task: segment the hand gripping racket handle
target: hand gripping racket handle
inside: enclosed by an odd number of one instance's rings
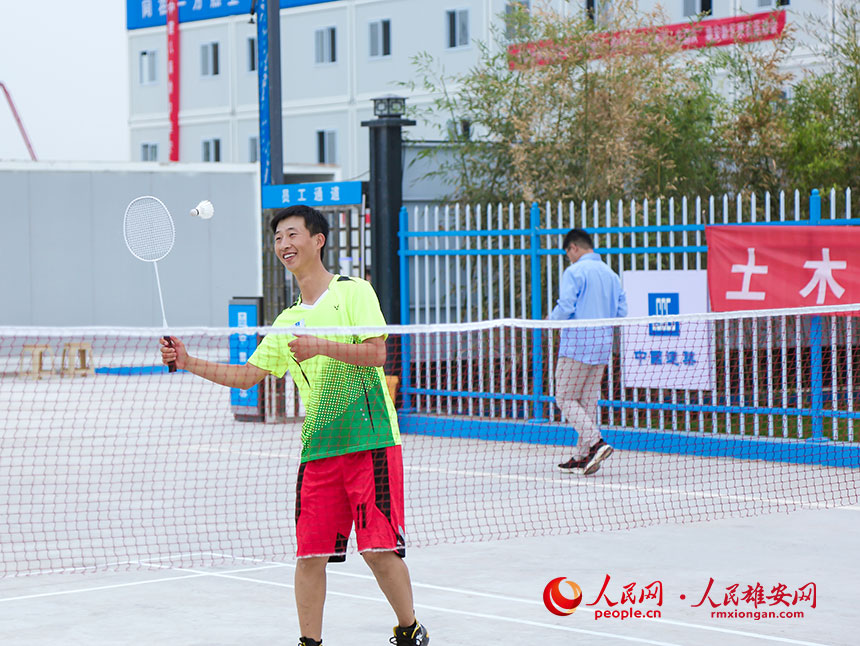
[[[168,362],[169,373],[174,373],[177,369],[174,361]],[[173,347],[172,339],[168,336],[162,337],[169,347]]]

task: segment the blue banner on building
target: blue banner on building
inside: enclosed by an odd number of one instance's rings
[[[362,203],[362,181],[350,181],[346,182],[326,182],[262,186],[262,208],[280,208],[300,204],[311,206],[351,205]]]
[[[171,0],[176,2],[179,7],[179,23],[219,18],[250,13],[252,0]],[[169,0],[127,0],[127,29],[131,30],[166,25],[167,5]],[[331,2],[336,0],[280,0],[281,9]]]

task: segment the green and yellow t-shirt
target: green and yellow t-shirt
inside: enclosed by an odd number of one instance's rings
[[[355,366],[320,354],[298,364],[288,346],[296,335],[280,332],[267,335],[249,359],[249,363],[281,378],[288,369],[297,386],[306,410],[302,431],[302,462],[376,448],[398,445],[400,440],[395,407],[389,394],[382,367]],[[384,326],[385,322],[376,294],[369,282],[358,278],[335,275],[325,292],[312,307],[299,302],[281,312],[272,327],[288,328]],[[320,334],[320,338],[347,343],[360,343],[379,334]]]

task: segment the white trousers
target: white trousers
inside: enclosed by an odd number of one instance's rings
[[[605,364],[586,364],[567,357],[559,357],[555,371],[556,402],[567,421],[577,430],[578,438],[572,457],[580,460],[587,455],[590,447],[601,439],[597,423],[598,401],[605,368]]]

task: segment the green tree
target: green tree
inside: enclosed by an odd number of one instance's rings
[[[434,172],[450,180],[451,198],[470,201],[627,198],[644,193],[662,195],[684,189],[707,190],[715,185],[715,171],[707,153],[712,147],[713,97],[693,75],[708,73],[693,55],[681,55],[679,42],[663,37],[647,26],[666,21],[662,14],[637,15],[630,0],[619,0],[612,15],[597,25],[583,15],[562,16],[546,10],[516,11],[507,17],[508,31],[540,47],[513,53],[480,43],[480,62],[465,75],[450,78],[432,57],[423,53],[414,59],[423,90],[437,97],[432,105],[417,114],[446,137],[447,123],[468,120],[472,125],[470,138],[454,137]],[[686,56],[685,65],[678,64],[678,56]],[[614,33],[624,37],[604,37]]]
[[[715,71],[700,58],[688,57],[689,64],[694,67],[688,70],[688,76],[676,80],[676,85],[668,88],[655,96],[657,100],[645,109],[664,115],[665,128],[654,127],[645,131],[644,136],[652,145],[655,155],[643,161],[644,172],[637,189],[640,196],[660,196],[707,195],[720,192],[724,187],[719,170],[720,150],[715,128],[718,111],[723,103],[722,97],[712,89],[711,77]]]
[[[445,177],[450,189],[448,199],[482,203],[512,200],[609,200],[753,192],[852,186],[860,179],[860,0],[837,0],[836,20],[818,28],[823,69],[808,70],[796,80],[789,68],[796,42],[790,25],[774,40],[710,50],[682,50],[681,44],[651,26],[667,22],[659,11],[639,14],[632,0],[615,0],[612,11],[593,21],[580,11],[567,16],[539,7],[526,12],[520,5],[505,16],[506,34],[495,33],[495,42],[510,45],[506,37],[517,39],[512,48],[479,42],[479,62],[466,73],[451,77],[429,53],[415,57],[416,82],[409,84],[437,98],[416,116],[434,126],[444,145],[428,148],[423,154],[436,156],[434,174]],[[460,131],[449,132],[449,123],[470,122],[469,136]]]
[[[850,153],[846,143],[850,138],[850,133],[845,131],[845,125],[839,109],[840,86],[832,72],[804,77],[793,88],[793,95],[787,111],[788,125],[784,152],[788,186],[825,188],[850,186],[856,177],[849,162]]]
[[[822,68],[808,71],[794,87],[789,116],[790,127],[786,149],[786,168],[793,184],[807,188],[817,187],[823,189],[856,186],[860,177],[860,74],[860,0],[835,0],[832,20],[812,19],[812,33],[818,38],[815,51],[824,63]]]
[[[723,104],[717,115],[716,131],[722,146],[721,164],[726,186],[730,191],[777,192],[785,185],[785,173],[783,165],[788,128],[786,113],[786,91],[793,76],[785,67],[795,43],[788,25],[782,35],[774,41],[733,46],[710,53],[714,67],[725,72],[725,85],[730,98]]]

